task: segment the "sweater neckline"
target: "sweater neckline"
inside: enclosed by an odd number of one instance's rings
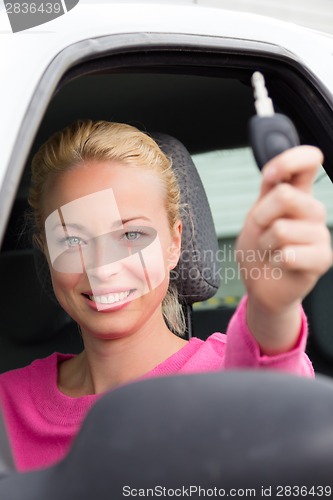
[[[103,394],[95,394],[82,396],[75,398],[62,393],[59,389],[57,384],[58,376],[58,364],[75,356],[56,352],[46,358],[37,360],[30,365],[30,380],[31,392],[34,403],[40,414],[49,422],[63,426],[69,426],[78,425],[92,406]],[[141,377],[140,380],[154,376],[165,375],[177,372],[183,365],[197,350],[202,345],[203,341],[194,337],[178,351]]]

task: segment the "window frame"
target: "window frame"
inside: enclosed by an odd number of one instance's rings
[[[280,46],[263,42],[240,39],[165,33],[129,33],[98,37],[69,45],[51,60],[32,96],[25,115],[17,134],[16,139],[0,191],[0,241],[2,241],[18,185],[36,134],[48,105],[54,93],[69,80],[83,74],[100,71],[106,60],[110,69],[110,60],[116,56],[124,59],[131,55],[130,71],[146,68],[157,71],[176,70],[193,67],[194,63],[205,71],[214,66],[212,59],[218,57],[223,59],[223,67],[220,60],[218,68],[229,72],[262,70],[275,77],[280,74],[280,80],[295,89],[304,86],[308,89],[307,96],[302,92],[295,92],[303,97],[303,103],[310,101],[309,114],[316,102],[318,114],[315,118],[318,124],[323,123],[322,131],[325,137],[319,137],[319,143],[327,157],[325,168],[331,179],[333,178],[333,141],[326,131],[332,127],[333,96],[312,71],[300,63],[295,55]],[[129,68],[128,60],[124,65],[117,66],[117,70]],[[298,119],[297,112],[294,118],[297,126]],[[184,56],[188,59],[185,65]]]

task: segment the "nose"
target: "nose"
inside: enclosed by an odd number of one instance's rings
[[[85,253],[84,260],[86,271],[88,275],[102,281],[106,280],[111,276],[119,273],[122,267],[121,259],[126,256],[121,254],[114,241],[108,235],[104,235],[94,239],[89,245],[89,249]]]
[[[117,275],[120,271],[120,265],[116,263],[113,263],[113,264],[101,266],[94,268],[92,268],[86,271],[89,278],[93,279],[96,283],[98,281],[101,282],[107,282],[112,276]]]

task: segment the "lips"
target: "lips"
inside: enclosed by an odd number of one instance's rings
[[[123,289],[119,290],[110,292],[111,291],[105,292],[107,291],[97,290],[93,295],[91,291],[83,293],[81,294],[87,299],[88,299],[91,304],[97,306],[104,306],[116,304],[121,303],[126,300],[129,296],[135,292],[135,289]]]
[[[93,294],[95,295],[89,295],[89,299],[99,304],[112,304],[121,300],[123,300],[128,297],[131,292],[131,290],[126,290],[128,291],[117,292],[119,293],[114,293],[99,295]]]

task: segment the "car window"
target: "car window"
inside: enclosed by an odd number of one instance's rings
[[[219,244],[219,252],[218,261],[220,265],[219,274],[221,278],[221,284],[215,296],[205,302],[199,302],[194,305],[195,310],[206,309],[213,309],[221,306],[234,308],[239,302],[245,291],[235,257],[235,246],[237,236],[241,230],[246,214],[256,200],[260,189],[261,175],[253,156],[251,148],[247,147],[219,150],[198,154],[192,156],[205,188],[209,201],[214,221]],[[333,207],[332,182],[321,165],[314,184],[314,196],[323,203],[327,212],[327,226],[333,235]]]
[[[235,241],[243,223],[245,215],[257,196],[260,184],[260,175],[248,146],[247,127],[249,118],[254,114],[254,103],[250,77],[258,63],[254,54],[239,59],[239,54],[219,54],[214,47],[213,52],[197,51],[149,51],[136,54],[116,54],[100,60],[91,56],[91,60],[73,67],[65,74],[45,104],[45,112],[36,106],[30,106],[31,117],[40,112],[40,123],[26,158],[26,166],[14,204],[10,221],[2,250],[9,251],[27,248],[26,238],[20,236],[22,229],[22,215],[26,206],[31,158],[42,142],[54,132],[79,118],[103,119],[128,123],[148,132],[162,132],[179,139],[191,153],[205,187],[211,207],[218,237],[221,285],[215,296],[205,302],[194,304],[194,335],[204,338],[214,331],[226,331],[228,322],[244,291],[234,257]],[[317,144],[327,151],[333,145],[329,133],[332,114],[322,94],[312,87],[310,81],[300,74],[272,59],[263,70],[269,84],[274,104],[294,120],[303,142]],[[323,170],[319,175],[315,188],[327,206],[329,216],[328,223],[332,228],[331,183]],[[35,355],[33,350],[21,349],[22,359],[16,356],[15,347],[11,345],[12,353],[5,359],[0,371],[14,366],[16,362],[27,364]],[[47,355],[49,349],[57,350],[58,342],[54,336],[54,344],[42,346],[41,356]],[[67,339],[67,318],[61,318],[63,326],[63,340]],[[333,155],[326,154],[328,164],[324,166],[330,171]],[[307,104],[307,99],[296,99],[295,94],[307,96],[311,105]]]

